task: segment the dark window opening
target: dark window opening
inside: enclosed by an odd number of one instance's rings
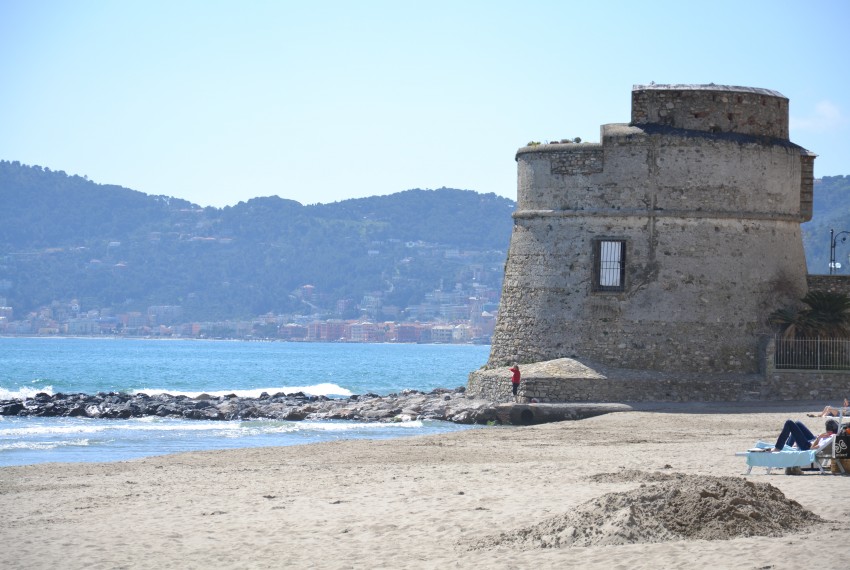
[[[622,240],[597,240],[592,243],[594,248],[593,257],[593,291],[625,291],[625,283],[626,242]]]

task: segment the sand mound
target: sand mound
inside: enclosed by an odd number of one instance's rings
[[[591,482],[612,483],[654,482],[676,480],[683,480],[689,476],[679,473],[667,473],[659,471],[650,472],[633,469],[624,469],[613,473],[601,473],[593,475],[588,478]]]
[[[587,502],[566,514],[550,518],[536,525],[485,538],[466,545],[471,549],[507,546],[523,549],[650,543],[690,539],[717,540],[755,536],[777,536],[802,530],[824,521],[769,484],[751,482],[741,478],[654,474],[631,472],[597,476],[599,481],[656,481],[627,492],[609,493]]]

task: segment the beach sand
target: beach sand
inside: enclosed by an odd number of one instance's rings
[[[762,468],[745,477],[745,458],[734,457],[758,440],[775,438],[785,418],[802,419],[819,434],[824,422],[805,413],[686,413],[636,411],[529,427],[495,427],[420,438],[374,441],[344,441],[303,446],[190,453],[107,464],[48,464],[0,469],[0,538],[4,546],[2,568],[847,568],[850,549],[850,477],[766,474]],[[781,536],[739,536],[729,540],[667,539],[651,532],[638,540],[665,540],[660,542],[539,548],[530,529],[553,528],[553,523],[581,510],[622,525],[626,512],[609,513],[588,502],[613,492],[644,492],[648,485],[661,484],[669,491],[678,480],[710,482],[714,476],[769,484],[783,492],[791,509],[808,510],[827,521]],[[610,536],[611,521],[589,531],[589,536]],[[763,515],[740,518],[745,526]]]

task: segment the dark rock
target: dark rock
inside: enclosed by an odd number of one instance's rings
[[[215,409],[207,409],[187,409],[183,411],[183,417],[187,419],[208,420],[223,420],[225,416]]]
[[[22,410],[26,410],[23,404],[18,401],[13,401],[10,403],[5,403],[0,406],[0,415],[18,415]]]
[[[255,407],[249,407],[239,412],[239,417],[243,419],[247,419],[258,418],[262,417],[257,408]]]
[[[182,416],[182,410],[178,406],[171,404],[163,404],[158,407],[156,411],[156,415],[161,417],[172,416]]]
[[[264,392],[260,398],[240,398],[233,394],[216,398],[203,394],[194,399],[185,396],[134,394],[112,392],[92,394],[57,394],[52,397],[43,392],[31,399],[0,401],[0,415],[37,416],[58,416],[104,418],[124,418],[146,416],[173,417],[204,420],[231,420],[267,418],[295,421],[311,418],[361,420],[388,422],[409,418],[452,421],[458,423],[479,423],[498,422],[500,418],[493,404],[481,399],[474,400],[465,396],[463,389],[450,390],[440,388],[427,393],[416,390],[405,390],[400,393],[382,396],[372,393],[341,398],[329,398],[325,396],[309,396],[301,392],[290,394],[276,393],[273,397]]]
[[[305,419],[308,415],[308,413],[302,410],[295,408],[291,408],[282,415],[281,419],[292,421],[300,421]]]
[[[84,405],[78,404],[68,410],[66,414],[69,417],[73,417],[86,416],[86,410]]]

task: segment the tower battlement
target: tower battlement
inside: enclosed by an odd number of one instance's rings
[[[760,88],[714,85],[651,85],[633,85],[631,125],[657,124],[675,128],[718,133],[733,133],[789,140],[788,128],[789,100],[778,92]]]

